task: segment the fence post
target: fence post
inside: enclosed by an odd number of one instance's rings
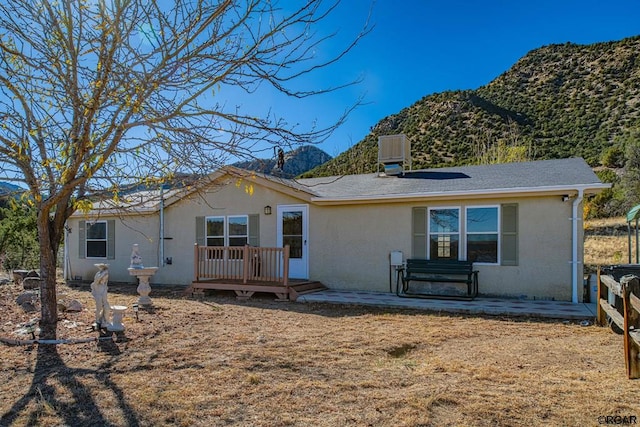
[[[248,280],[249,270],[250,259],[249,258],[249,246],[245,244],[243,254],[243,284],[246,284]]]
[[[596,323],[600,326],[606,326],[606,314],[601,304],[601,299],[605,298],[604,299],[608,301],[607,287],[602,285],[601,280],[601,268],[599,265],[597,268],[597,292],[596,309],[597,313],[596,318]]]
[[[194,245],[194,281],[199,281],[199,276],[200,278],[199,271],[199,246],[197,242]]]
[[[285,245],[283,249],[283,263],[284,261],[283,270],[283,284],[287,289],[289,285],[288,283],[289,267],[290,247],[289,245]]]
[[[625,362],[627,373],[629,379],[635,379],[640,378],[640,345],[631,335],[631,333],[640,330],[640,314],[632,302],[633,296],[640,295],[640,279],[635,276],[624,276],[621,280],[623,294],[624,322],[624,340]]]

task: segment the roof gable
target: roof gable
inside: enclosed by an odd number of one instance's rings
[[[149,214],[159,211],[161,207],[166,207],[190,198],[200,193],[210,192],[215,186],[243,183],[247,185],[258,185],[308,201],[317,194],[305,187],[292,180],[267,175],[230,166],[226,166],[185,187],[165,189],[161,187],[151,190],[147,189],[124,195],[117,199],[107,199],[94,202],[92,209],[89,213],[77,212],[72,216],[121,215],[128,215]]]

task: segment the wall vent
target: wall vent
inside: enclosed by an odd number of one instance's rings
[[[378,141],[378,174],[380,174],[380,165],[384,165],[384,171],[386,175],[399,175],[403,173],[407,170],[412,170],[410,143],[404,134],[397,135],[391,135],[379,136]]]

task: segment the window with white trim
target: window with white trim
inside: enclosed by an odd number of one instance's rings
[[[248,218],[245,214],[241,216],[229,216],[227,223],[228,225],[227,230],[228,242],[228,246],[245,246],[248,242]]]
[[[505,203],[507,204],[480,206],[468,206],[463,210],[459,207],[412,207],[411,236],[412,234],[411,251],[414,258],[432,259],[461,259],[486,264],[499,264],[505,266],[519,266],[519,224],[517,203]]]
[[[107,221],[97,221],[92,223],[86,222],[86,237],[85,241],[86,249],[86,258],[107,258]]]
[[[494,264],[498,263],[499,245],[499,238],[500,234],[499,225],[499,210],[498,206],[475,206],[466,208],[466,259],[475,263],[485,263]]]
[[[460,221],[460,208],[435,208],[429,209],[428,224],[429,252],[428,254],[429,258],[434,260],[451,259],[455,260],[459,259]]]
[[[206,239],[206,245],[214,247],[243,247],[249,243],[248,215],[237,215],[235,216],[224,216],[206,217],[205,221]],[[228,257],[232,259],[239,259],[243,256],[236,251],[229,251]],[[217,257],[222,255],[215,255]]]
[[[206,217],[206,246],[225,246],[225,216],[220,216],[218,217]]]
[[[248,215],[239,215],[237,216],[224,216],[206,217],[206,246],[245,246],[248,242],[249,237],[248,230]]]

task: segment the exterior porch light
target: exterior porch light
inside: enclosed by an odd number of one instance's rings
[[[264,207],[264,214],[266,215],[270,215],[272,214],[272,210],[271,206],[268,205]]]

